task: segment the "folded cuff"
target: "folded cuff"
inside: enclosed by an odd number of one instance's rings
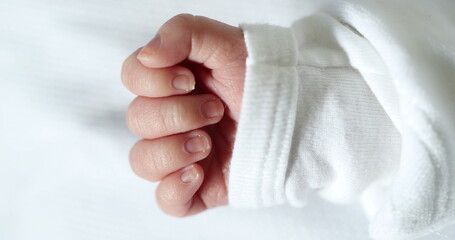
[[[298,90],[298,77],[296,69],[298,52],[297,43],[292,31],[288,28],[268,25],[240,25],[244,32],[248,53],[245,85],[240,117],[238,126],[233,155],[231,162],[228,188],[230,205],[234,207],[247,208],[255,208],[286,203],[284,186],[296,114]]]

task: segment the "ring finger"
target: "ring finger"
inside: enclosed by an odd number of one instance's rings
[[[210,154],[211,144],[210,136],[202,130],[195,130],[186,133],[165,137],[153,140],[140,140],[134,145],[130,153],[130,163],[133,170],[137,175],[151,181],[158,181],[167,175],[179,169],[201,160],[205,158]]]

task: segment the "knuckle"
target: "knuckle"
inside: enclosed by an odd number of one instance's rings
[[[127,120],[127,125],[130,130],[136,134],[138,134],[140,133],[142,128],[141,113],[142,112],[138,111],[138,106],[139,98],[137,98],[129,105],[126,116]]]
[[[155,180],[159,180],[163,174],[165,174],[169,168],[170,164],[169,163],[169,159],[163,154],[150,154],[148,158],[150,159],[147,162],[145,167],[151,178]]]
[[[178,205],[181,201],[181,195],[180,191],[176,185],[174,185],[170,184],[170,185],[161,186],[158,193],[157,192],[157,197],[159,200],[160,206],[165,212],[166,207],[169,206],[174,206]]]
[[[142,153],[138,148],[137,145],[139,144],[136,144],[131,150],[129,159],[130,165],[135,174],[139,176],[143,177],[143,165],[142,163],[144,159]]]
[[[127,85],[128,81],[129,68],[130,68],[128,61],[128,57],[126,60],[125,59],[122,65],[121,76],[122,83],[125,85]]]
[[[176,101],[169,101],[153,100],[142,97],[138,97],[129,105],[127,112],[127,119],[126,119],[128,127],[133,133],[144,138],[155,138],[164,136],[170,133],[177,133],[187,128],[188,122],[192,119],[187,119],[189,116],[188,111],[185,107],[186,104]]]
[[[195,16],[191,14],[187,13],[182,13],[180,14],[179,14],[173,17],[172,19],[178,21],[186,22],[191,21],[193,20]]]
[[[179,207],[175,205],[164,205],[159,204],[161,211],[170,216],[180,218],[186,217],[186,212],[183,212],[179,210],[174,209]]]
[[[178,211],[174,212],[170,212],[166,214],[168,214],[175,217],[180,218],[186,217],[187,216],[187,212],[183,211]]]
[[[140,176],[148,179],[154,182],[159,181],[161,177],[168,167],[169,163],[168,159],[162,154],[155,154],[160,152],[158,151],[153,151],[153,148],[148,148],[148,146],[143,146],[140,140],[132,149],[130,155],[130,163],[133,170],[136,174]]]
[[[122,65],[121,75],[121,79],[124,85],[128,88],[130,88],[130,86],[134,81],[134,72],[133,64],[130,56],[126,59],[125,59]]]
[[[159,120],[162,124],[162,125],[166,130],[167,131],[178,131],[181,129],[184,122],[185,109],[182,105],[178,103],[173,103],[175,104],[161,104],[159,108]]]
[[[195,16],[191,14],[185,13],[180,14],[176,15],[167,21],[162,27],[162,28],[167,29],[167,28],[171,29],[180,29],[191,28],[195,19]]]

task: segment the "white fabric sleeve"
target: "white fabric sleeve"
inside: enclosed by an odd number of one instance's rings
[[[249,54],[244,96],[233,155],[228,189],[230,204],[235,207],[255,208],[280,204],[304,205],[308,191],[314,191],[327,200],[335,202],[348,202],[360,197],[371,220],[370,235],[373,239],[401,240],[419,237],[455,222],[455,124],[455,93],[455,64],[455,33],[454,16],[455,6],[451,1],[439,0],[435,3],[422,1],[354,1],[333,3],[331,7],[297,21],[290,29],[267,25],[243,25]]]
[[[339,34],[338,39],[348,55],[352,66],[358,69],[392,119],[397,117],[402,140],[400,158],[400,165],[376,214],[371,218],[370,231],[371,238],[392,240],[416,238],[431,233],[455,223],[455,106],[455,77],[455,3],[450,0],[427,1],[423,0],[387,0],[379,1],[350,0],[329,4],[323,11],[328,15],[343,22],[359,33],[373,48],[382,64],[376,65],[366,59],[363,51],[358,50],[358,42]]]
[[[316,191],[327,200],[338,202],[348,202],[358,197],[372,185],[380,186],[387,181],[398,166],[400,143],[400,134],[359,73],[351,66],[348,58],[338,41],[337,36],[340,32],[354,39],[361,38],[347,27],[329,17],[322,15],[314,15],[296,22],[291,29],[267,25],[243,25],[248,51],[247,69],[244,95],[229,179],[229,201],[232,206],[252,208],[288,203],[294,206],[304,206],[307,191],[311,190]],[[368,191],[380,196],[374,188]]]
[[[248,51],[246,78],[240,120],[238,126],[233,156],[230,167],[229,186],[228,185],[230,205],[241,207],[253,207],[268,206],[285,202],[284,193],[284,184],[294,130],[297,102],[298,87],[296,66],[297,62],[297,44],[291,30],[281,27],[261,25],[257,26],[249,25],[243,25]]]

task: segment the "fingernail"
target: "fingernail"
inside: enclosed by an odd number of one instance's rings
[[[217,117],[222,116],[224,108],[222,103],[218,100],[210,100],[210,101],[203,103],[201,107],[201,111],[203,116],[208,119]]]
[[[189,91],[194,89],[194,85],[190,80],[190,79],[187,75],[183,74],[184,75],[179,75],[175,78],[174,79],[172,83],[173,87],[178,90]]]
[[[156,34],[153,39],[142,48],[137,57],[137,58],[142,60],[150,58],[157,49],[159,49],[159,48],[161,44],[161,38],[159,34]]]
[[[198,173],[194,166],[193,165],[189,165],[191,166],[186,167],[182,170],[181,181],[185,183],[188,183],[193,181],[197,178],[198,174]]]
[[[186,150],[190,153],[195,153],[204,152],[208,150],[209,150],[210,146],[208,141],[206,137],[201,135],[197,135],[193,137],[192,137],[185,142],[184,146]]]

